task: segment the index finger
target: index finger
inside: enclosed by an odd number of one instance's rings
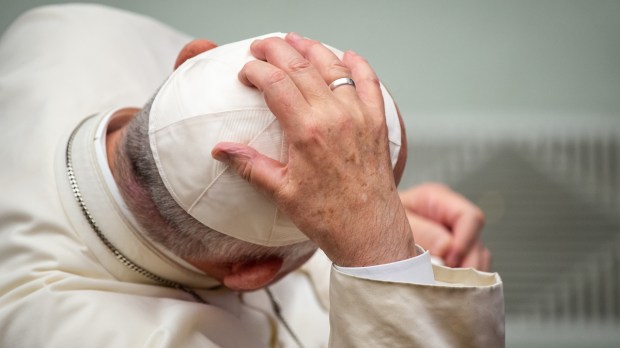
[[[329,96],[330,91],[322,76],[310,61],[288,43],[281,38],[277,37],[271,37],[265,39],[254,41],[251,46],[251,53],[258,59],[264,60],[281,69],[288,74],[290,78],[294,83],[308,102],[310,103],[314,100],[322,100]]]
[[[328,85],[339,79],[352,77],[350,70],[333,51],[318,41],[304,38],[295,33],[289,33],[285,38],[286,42],[288,43],[311,62]],[[340,94],[344,96],[355,97],[356,93],[355,87],[349,86],[346,88],[340,88],[332,89],[332,93],[336,95]]]
[[[245,65],[239,73],[239,78],[242,83],[254,86],[263,92],[266,103],[269,108],[277,118],[283,130],[286,134],[290,134],[301,128],[299,123],[301,118],[310,112],[310,107],[299,90],[287,74],[278,68],[269,63],[257,60],[249,62]]]

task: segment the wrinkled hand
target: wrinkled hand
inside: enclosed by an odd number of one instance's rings
[[[283,212],[339,266],[364,266],[391,262],[408,258],[416,255],[413,236],[396,188],[390,162],[382,94],[375,73],[364,59],[352,52],[347,52],[342,61],[320,43],[290,33],[285,39],[271,38],[255,41],[251,46],[251,52],[258,60],[247,63],[239,74],[240,81],[263,92],[267,104],[278,120],[288,142],[288,162],[284,164],[263,155],[243,144],[231,143],[220,143],[211,151],[214,158],[226,162],[241,176],[272,199]],[[351,77],[358,87],[343,86],[331,91],[328,84],[340,77]]]
[[[471,267],[485,271],[489,270],[491,256],[489,251],[485,248],[479,237],[484,223],[484,217],[480,209],[459,194],[440,184],[424,184],[401,192],[401,199],[406,210],[417,243],[431,252],[431,254],[440,258],[450,267]]]

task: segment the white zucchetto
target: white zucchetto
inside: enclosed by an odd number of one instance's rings
[[[185,211],[206,226],[232,237],[252,243],[267,246],[282,246],[304,241],[308,238],[280,211],[272,201],[256,190],[226,165],[212,158],[211,153],[216,144],[223,141],[247,144],[263,154],[284,163],[288,162],[287,145],[278,122],[265,103],[262,92],[244,85],[238,79],[238,73],[247,62],[255,59],[250,52],[250,44],[256,39],[274,36],[284,37],[283,33],[274,33],[221,46],[210,50],[188,60],[176,69],[157,93],[150,112],[149,131],[151,149],[161,177],[170,194]],[[401,131],[395,103],[382,85],[392,166],[396,164],[401,144]],[[329,47],[341,58],[342,52]]]

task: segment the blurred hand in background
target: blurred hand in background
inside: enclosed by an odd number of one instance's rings
[[[416,242],[436,257],[441,259],[448,267],[471,267],[483,271],[488,271],[490,267],[491,255],[480,239],[481,231],[484,224],[484,216],[481,210],[471,202],[445,185],[434,183],[428,183],[404,190],[400,194],[401,200],[405,208]]]

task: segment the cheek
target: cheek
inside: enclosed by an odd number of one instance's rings
[[[397,105],[397,110],[398,114],[399,122],[401,129],[401,146],[400,151],[396,165],[394,169],[395,182],[396,186],[398,186],[403,175],[407,160],[408,150],[407,138],[405,126],[404,122]]]
[[[406,149],[406,145],[405,143],[405,148],[401,147],[401,152],[399,153],[399,157],[393,171],[394,173],[395,185],[398,187],[399,184],[403,175],[406,163],[406,156],[407,152]]]

